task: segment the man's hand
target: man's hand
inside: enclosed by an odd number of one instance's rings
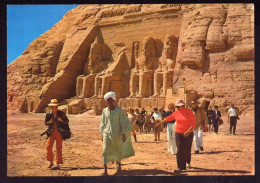
[[[190,133],[191,132],[187,131],[183,134],[184,137],[188,137]]]
[[[58,117],[58,121],[63,122],[63,119],[60,117]]]
[[[126,137],[125,134],[122,134],[122,141],[125,142],[126,141]]]
[[[156,128],[160,125],[162,124],[160,123],[158,123],[153,126]]]
[[[49,122],[51,125],[54,121],[54,119],[51,119]]]

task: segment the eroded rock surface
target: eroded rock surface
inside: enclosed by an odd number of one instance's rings
[[[184,98],[189,106],[191,99],[197,99],[204,105],[218,105],[224,113],[233,102],[239,108],[242,113],[249,114],[254,112],[254,4],[156,4],[104,5],[82,5],[70,11],[53,27],[30,44],[23,54],[7,67],[7,96],[8,110],[26,112],[45,112],[47,105],[53,97],[62,102],[61,108],[70,113],[77,114],[93,108],[97,113],[105,106],[102,96],[105,92],[112,90],[116,92],[119,105],[125,108],[134,107],[145,107],[149,110],[153,107],[165,107],[169,102],[179,98]],[[166,41],[167,36],[177,38],[170,41]],[[172,66],[166,69],[160,69],[168,64]],[[165,49],[171,50],[167,56]]]

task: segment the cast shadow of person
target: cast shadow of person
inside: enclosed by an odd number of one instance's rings
[[[240,170],[232,170],[216,169],[212,169],[202,168],[196,167],[192,167],[192,169],[184,171],[187,172],[209,172],[224,173],[229,173],[238,174],[236,173],[242,174],[251,173],[250,171]]]
[[[204,153],[204,155],[215,154],[219,154],[229,152],[243,152],[239,150],[234,150],[232,151],[217,151],[205,152],[201,152],[199,153],[203,155]]]
[[[154,169],[136,169],[134,170],[122,170],[115,173],[114,176],[171,176],[175,174],[173,172],[169,172],[164,170]]]

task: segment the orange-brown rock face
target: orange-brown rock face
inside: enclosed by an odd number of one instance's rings
[[[18,110],[22,112],[44,112],[51,98],[56,98],[62,102],[64,110],[70,113],[76,114],[88,109],[105,107],[102,97],[108,91],[115,91],[120,105],[125,108],[135,107],[166,107],[169,102],[181,97],[185,99],[188,104],[191,99],[199,99],[203,104],[218,105],[224,113],[233,102],[244,113],[252,113],[254,109],[254,4],[181,4],[143,4],[118,5],[82,5],[70,11],[51,29],[31,43],[21,56],[7,67],[7,78],[8,110]],[[166,63],[174,63],[172,68],[168,71],[160,71],[162,60]],[[172,41],[173,47],[164,41],[167,36],[177,37],[177,43]],[[171,48],[175,57],[165,57],[164,51],[167,47]],[[157,72],[162,72],[160,78]]]

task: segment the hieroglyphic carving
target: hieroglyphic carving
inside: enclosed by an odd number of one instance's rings
[[[165,5],[161,5],[161,9],[171,8],[174,7],[180,9],[181,5],[182,4],[163,4]]]
[[[156,70],[154,74],[154,93],[153,97],[158,97],[160,94],[160,90],[162,86],[162,92],[161,97],[165,97],[167,88],[172,86],[172,81],[174,69],[176,61],[177,52],[178,44],[178,39],[173,35],[168,35],[165,37],[164,44],[164,48],[163,53],[159,60],[159,66]]]
[[[133,42],[132,53],[132,57],[130,67],[132,68],[136,66],[136,62],[138,57],[139,51],[139,41],[135,41],[137,42]]]
[[[127,14],[136,13],[141,11],[141,6],[137,6],[137,7],[128,8],[124,8],[118,9],[111,11],[105,11],[102,13],[101,18],[106,18],[110,17],[121,16],[125,14]]]

